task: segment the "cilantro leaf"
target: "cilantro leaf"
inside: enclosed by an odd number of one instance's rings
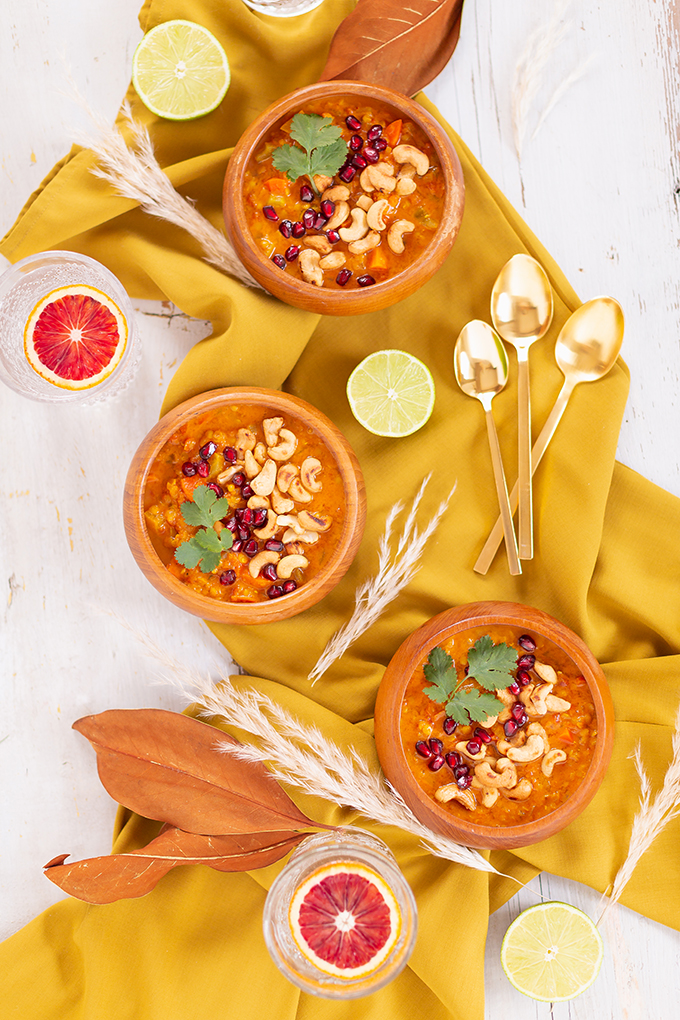
[[[471,722],[484,722],[488,717],[496,715],[502,707],[502,703],[492,694],[481,692],[476,689],[461,689],[456,692],[454,699],[446,704],[446,711],[457,723],[465,725]]]
[[[338,141],[324,147],[313,150],[310,155],[310,175],[313,176],[318,174],[326,176],[333,177],[343,163],[348,151],[345,141],[341,137]]]
[[[229,529],[225,527],[220,533],[219,538],[222,548],[226,551],[232,548],[233,542],[233,533]]]
[[[274,150],[272,154],[272,161],[275,168],[287,174],[289,180],[294,181],[308,172],[308,158],[305,152],[296,146],[286,145],[281,145]]]
[[[230,549],[233,543],[233,534],[226,528],[222,529],[219,536],[212,528],[200,528],[192,538],[180,544],[175,551],[175,559],[182,565],[188,568],[192,568],[200,564],[202,573],[210,573],[218,566],[223,551]]]
[[[291,138],[296,141],[309,153],[315,148],[327,146],[342,138],[342,130],[333,124],[332,118],[319,115],[298,113],[292,119],[290,134]]]
[[[203,557],[203,550],[198,546],[193,543],[193,538],[180,544],[175,550],[174,554],[176,561],[185,567],[190,569],[196,567]]]
[[[455,694],[458,681],[454,660],[441,646],[435,646],[429,653],[427,663],[422,667],[426,680],[433,685],[424,689],[424,693],[432,700],[438,702],[444,702]]]
[[[275,168],[286,173],[289,179],[293,182],[306,174],[313,183],[313,175],[320,174],[332,177],[340,168],[343,163],[348,151],[340,128],[334,125],[331,118],[313,114],[298,113],[293,117],[290,134],[293,141],[297,142],[301,148],[286,144],[277,147],[272,154],[272,161]]]
[[[468,679],[474,678],[480,686],[489,691],[498,688],[507,687],[511,681],[513,672],[516,667],[517,654],[516,650],[504,643],[494,644],[489,635],[484,635],[478,639],[468,653]]]
[[[210,528],[218,521],[229,513],[231,508],[227,499],[223,498],[218,498],[214,490],[205,485],[198,485],[193,492],[193,502],[189,500],[183,502],[180,508],[183,517],[186,523],[193,526]]]

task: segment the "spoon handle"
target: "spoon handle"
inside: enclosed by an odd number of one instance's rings
[[[527,349],[518,348],[518,475],[519,497],[518,532],[519,558],[525,560],[533,558],[533,524],[531,450],[531,422],[528,353]]]
[[[490,406],[485,411],[489,443],[495,481],[501,516],[503,533],[505,538],[510,575],[522,574],[518,553],[517,542],[512,520],[512,516],[499,443],[494,421]]]
[[[564,382],[561,390],[537,440],[532,448],[531,459],[532,476],[536,470],[554,434],[564,412],[576,382],[568,379]],[[504,528],[501,516],[496,522],[474,566],[474,570],[482,575],[487,573],[504,536]],[[518,507],[519,483],[516,481],[509,498],[511,513]]]

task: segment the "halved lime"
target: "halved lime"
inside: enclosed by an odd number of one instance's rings
[[[379,436],[390,437],[408,436],[421,428],[430,417],[434,405],[435,389],[431,373],[422,362],[407,352],[396,350],[383,350],[370,355],[356,366],[349,378],[347,386],[347,394],[351,409],[357,420],[369,431]]]
[[[599,972],[603,956],[603,941],[594,923],[583,911],[565,903],[552,901],[538,904],[524,911],[512,922],[504,937],[501,949],[501,963],[508,978],[515,988],[524,994],[538,1000],[553,1002],[568,1000],[580,994],[590,986]]]
[[[133,85],[144,104],[157,115],[171,120],[190,120],[204,115],[215,109],[223,99],[230,82],[230,70],[225,52],[215,37],[203,26],[184,20],[172,20],[158,25],[149,31],[140,42],[133,56],[132,77]]]

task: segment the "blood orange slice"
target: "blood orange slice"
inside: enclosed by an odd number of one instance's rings
[[[24,333],[24,349],[29,364],[44,379],[61,388],[73,390],[84,390],[99,384],[113,372],[122,358],[128,339],[128,326],[125,316],[113,300],[102,291],[87,285],[61,287],[52,291],[39,302],[30,314]]]
[[[293,937],[301,953],[322,972],[350,980],[374,972],[387,958],[396,944],[401,928],[401,913],[395,897],[383,879],[369,867],[353,862],[340,862],[320,868],[305,880],[296,890],[291,901],[289,921]]]

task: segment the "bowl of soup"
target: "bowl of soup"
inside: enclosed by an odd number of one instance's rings
[[[395,653],[380,684],[375,713],[375,736],[379,757],[387,778],[421,821],[436,831],[472,847],[506,849],[534,844],[565,828],[586,806],[598,790],[611,756],[614,728],[612,700],[601,666],[581,639],[561,622],[535,608],[514,603],[484,602],[465,605],[443,612],[414,632]]]
[[[211,391],[186,401],[165,415],[142,441],[129,468],[124,493],[124,523],[128,544],[137,563],[154,588],[180,608],[211,621],[250,624],[272,622],[295,615],[320,601],[346,573],[362,539],[366,513],[364,482],[356,456],[340,431],[324,414],[303,400],[279,391],[250,387],[235,387]]]
[[[464,208],[464,187],[460,161],[446,132],[420,104],[392,90],[359,82],[333,81],[308,86],[288,95],[265,110],[239,140],[230,159],[224,182],[223,205],[227,233],[238,255],[253,277],[269,292],[289,304],[324,314],[349,316],[384,308],[417,291],[443,263],[458,235]]]

